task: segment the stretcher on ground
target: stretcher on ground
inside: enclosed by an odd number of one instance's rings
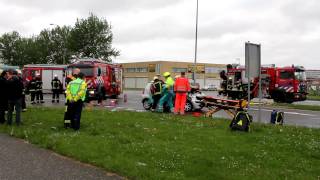
[[[197,99],[201,102],[202,106],[208,108],[208,110],[205,114],[205,117],[211,117],[216,113],[222,110],[224,111],[233,119],[235,115],[236,115],[238,111],[243,111],[247,108],[248,104],[249,103],[245,100],[234,100],[224,99],[208,96],[204,96],[202,97],[197,97]]]

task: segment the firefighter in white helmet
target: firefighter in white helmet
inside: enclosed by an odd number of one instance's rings
[[[59,96],[62,90],[62,84],[60,80],[59,79],[57,74],[55,74],[54,77],[51,82],[52,94],[52,103],[56,102],[59,103]]]

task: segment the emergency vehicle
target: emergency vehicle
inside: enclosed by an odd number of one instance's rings
[[[63,87],[65,87],[65,74],[67,66],[68,65],[59,65],[41,64],[29,64],[31,65],[26,65],[24,66],[22,71],[23,75],[23,78],[25,82],[29,82],[32,78],[32,77],[37,75],[38,73],[43,83],[43,91],[44,93],[48,93],[51,92],[51,82],[54,77],[54,75],[57,75],[59,80],[63,83]]]
[[[300,66],[279,67],[275,67],[275,64],[270,66],[263,66],[261,69],[261,81],[262,93],[264,98],[271,98],[278,102],[284,102],[291,103],[295,101],[301,101],[306,100],[307,92],[307,86],[306,75],[304,67]],[[221,85],[221,89],[219,93],[227,96],[233,99],[243,99],[247,98],[248,90],[248,78],[245,77],[245,68],[237,65],[227,65],[227,72],[222,71],[220,74],[222,81]],[[259,87],[259,78],[254,78],[250,80],[251,84],[251,98],[258,97]]]
[[[0,66],[0,70],[1,72],[5,70],[11,70],[9,69],[17,71],[20,70],[19,66],[10,66],[1,64]]]
[[[88,87],[87,95],[89,100],[96,99],[98,96],[98,92],[97,88],[99,83],[103,84],[102,89],[103,97],[107,97],[116,98],[122,93],[122,87],[123,83],[122,76],[123,71],[121,65],[108,63],[104,61],[97,59],[77,59],[74,63],[69,65],[67,69],[67,76],[72,74],[73,69],[79,68],[82,73],[84,73],[85,77]]]

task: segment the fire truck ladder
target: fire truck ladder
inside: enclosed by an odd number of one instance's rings
[[[205,117],[211,117],[216,113],[222,110],[224,110],[231,118],[235,118],[234,117],[238,111],[246,110],[244,109],[247,107],[248,103],[246,100],[233,100],[223,99],[207,96],[203,97],[197,99],[201,99],[201,104],[202,102],[203,107],[207,107],[209,110],[205,113]]]

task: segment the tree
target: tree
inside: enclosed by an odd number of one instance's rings
[[[77,21],[74,28],[71,30],[70,35],[69,48],[73,51],[75,56],[79,58],[98,58],[109,62],[111,61],[111,57],[115,57],[120,55],[119,51],[112,47],[113,35],[112,30],[111,32],[111,27],[105,19],[99,19],[96,15],[91,14],[87,19],[77,19]]]
[[[17,47],[21,38],[19,33],[15,31],[12,32],[3,34],[0,38],[0,48],[1,54],[0,52],[1,58],[2,60],[3,58],[3,63],[11,65],[19,65],[19,63],[16,59],[19,53]]]

